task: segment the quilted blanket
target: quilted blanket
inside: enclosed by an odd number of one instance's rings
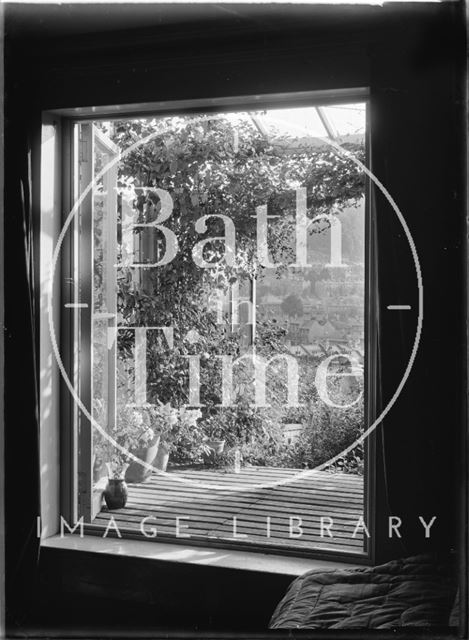
[[[278,605],[270,622],[270,629],[311,629],[340,628],[344,629],[363,628],[384,629],[404,627],[447,627],[456,592],[456,580],[450,564],[427,555],[396,560],[373,568],[346,570],[313,570],[295,579]]]

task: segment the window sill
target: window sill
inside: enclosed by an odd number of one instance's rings
[[[176,544],[116,539],[105,539],[93,536],[67,535],[63,537],[57,535],[41,540],[41,547],[44,548],[141,558],[149,560],[225,568],[256,572],[298,576],[312,569],[327,570],[350,568],[358,568],[363,565],[306,558],[300,558],[235,550],[216,549],[208,547],[183,546]]]

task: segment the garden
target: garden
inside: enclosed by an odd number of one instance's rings
[[[363,220],[354,213],[363,201],[365,185],[363,172],[349,155],[364,161],[363,142],[343,142],[344,155],[329,145],[274,129],[268,136],[251,113],[212,117],[185,115],[161,118],[96,123],[122,152],[135,144],[135,149],[123,155],[118,165],[117,200],[117,355],[112,372],[105,354],[106,337],[95,328],[93,374],[93,417],[121,448],[117,448],[95,428],[93,438],[95,475],[106,464],[110,475],[125,475],[129,482],[143,482],[151,471],[125,455],[125,450],[157,469],[196,467],[233,470],[245,466],[314,468],[329,461],[354,442],[364,430],[363,374],[364,348],[358,346],[356,316],[363,315],[363,257],[358,237]],[[104,286],[102,210],[94,208],[94,284],[96,297]],[[342,221],[344,263],[337,266],[328,258],[332,215]],[[363,449],[360,445],[334,463],[332,470],[363,474]],[[300,263],[297,227],[300,206],[308,219],[317,218],[317,224],[307,224],[305,243],[314,242],[307,263]],[[109,417],[104,389],[108,375],[115,375],[116,398],[115,415]],[[318,371],[326,360],[333,371],[325,391],[318,383]],[[297,426],[295,439],[285,438],[286,424]],[[292,340],[296,326],[303,337]],[[257,361],[264,365],[260,378]],[[299,194],[305,194],[304,204],[299,203]]]

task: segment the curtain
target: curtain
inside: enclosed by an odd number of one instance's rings
[[[21,112],[9,113],[5,135],[5,220],[4,225],[5,243],[5,399],[5,516],[6,524],[5,541],[6,563],[6,621],[9,629],[20,625],[32,611],[38,574],[39,542],[37,535],[37,517],[39,513],[39,416],[37,370],[37,324],[34,283],[34,274],[31,154],[31,136],[28,130],[28,120]]]

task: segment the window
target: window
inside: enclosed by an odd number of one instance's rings
[[[367,553],[367,485],[369,470],[368,445],[361,441],[372,407],[368,381],[371,359],[369,318],[371,305],[368,262],[370,217],[366,197],[366,103],[352,100],[317,104],[312,97],[306,106],[274,105],[262,110],[258,104],[203,113],[177,112],[170,115],[70,121],[71,199],[75,204],[63,235],[72,285],[64,294],[62,321],[72,327],[61,343],[73,392],[68,441],[70,445],[71,500],[76,521],[82,517],[89,532],[144,538],[275,550],[295,554],[341,554],[364,558]],[[128,484],[128,497],[121,492],[122,479]]]

